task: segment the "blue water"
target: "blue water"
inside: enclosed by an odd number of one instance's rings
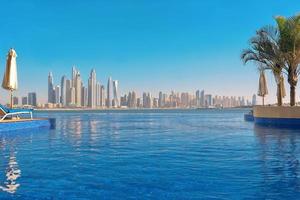
[[[255,126],[249,122],[244,122],[243,115],[248,110],[201,110],[187,111],[179,110],[177,111],[138,111],[90,112],[73,112],[39,113],[38,116],[56,117],[57,121],[56,130],[39,129],[0,134],[0,199],[300,199],[300,130],[276,129]]]

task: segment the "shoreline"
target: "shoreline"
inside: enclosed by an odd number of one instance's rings
[[[182,110],[186,111],[193,110],[217,110],[240,109],[250,109],[253,107],[251,106],[247,106],[243,107],[239,107],[223,108],[50,108],[52,109],[46,108],[40,108],[34,109],[34,111],[41,112],[71,112],[92,111],[154,111],[173,110]]]

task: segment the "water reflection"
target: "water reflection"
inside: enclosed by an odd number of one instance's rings
[[[16,192],[20,188],[21,184],[20,185],[21,170],[18,162],[17,155],[18,153],[17,148],[19,143],[32,143],[32,134],[36,134],[40,132],[38,128],[35,131],[29,132],[25,131],[3,132],[0,133],[0,159],[1,163],[0,168],[0,191],[6,192],[12,194]]]
[[[6,169],[6,179],[4,182],[4,186],[0,186],[0,189],[3,191],[10,193],[15,193],[20,185],[21,184],[17,183],[17,179],[21,176],[21,170],[19,169],[16,157],[16,152],[12,151],[9,157],[8,165]]]
[[[262,172],[263,184],[266,188],[270,194],[270,192],[274,194],[278,193],[283,194],[291,194],[294,192],[300,192],[300,166],[299,162],[300,156],[300,131],[293,129],[285,129],[266,127],[259,126],[255,126],[254,129],[255,134],[258,140],[259,148],[261,151],[259,155],[262,162]]]

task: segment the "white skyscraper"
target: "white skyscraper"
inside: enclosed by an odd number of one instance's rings
[[[113,83],[113,95],[114,95],[113,99],[114,103],[114,107],[120,107],[120,103],[118,89],[118,80],[114,80]]]
[[[205,93],[203,89],[200,94],[200,105],[201,107],[205,107]]]
[[[76,85],[76,81],[77,71],[74,65],[72,68],[72,81],[71,79],[72,83],[72,87],[74,87],[75,89]]]
[[[74,106],[75,104],[76,94],[75,89],[73,86],[70,91],[70,95],[71,99],[70,98],[71,102],[70,100],[70,105]]]
[[[60,87],[58,84],[55,88],[55,103],[58,104],[60,103]]]
[[[110,108],[112,107],[112,93],[113,95],[112,88],[112,79],[113,78],[109,77],[107,85],[107,107]]]
[[[88,82],[88,106],[94,108],[96,107],[96,81],[97,83],[96,76],[96,71],[93,69],[90,74],[90,76]]]
[[[101,85],[100,88],[100,105],[101,107],[105,107],[105,89],[103,85]]]
[[[78,71],[75,79],[75,103],[77,107],[81,107],[81,95],[82,85],[82,81],[80,75],[80,74]]]
[[[99,82],[97,82],[96,85],[96,106],[99,107],[101,106],[101,86]]]
[[[66,76],[63,76],[61,80],[61,102],[62,106],[66,106],[67,104],[67,100],[66,102],[67,98],[67,89],[66,85],[67,87],[66,83],[67,85],[67,80]]]

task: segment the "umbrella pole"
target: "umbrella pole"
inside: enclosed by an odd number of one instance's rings
[[[263,105],[264,107],[264,95],[262,98]]]
[[[11,89],[10,94],[10,95],[11,105],[10,103],[12,109],[13,107],[13,91]]]

